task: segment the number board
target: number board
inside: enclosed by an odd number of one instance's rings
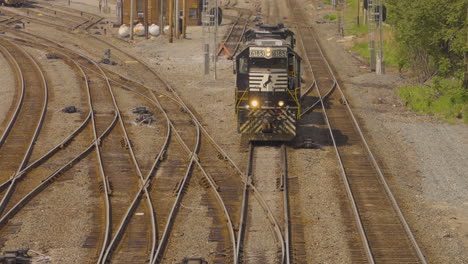
[[[249,51],[249,57],[256,57],[275,58],[286,58],[287,56],[287,49],[285,48],[270,48],[271,52],[270,50],[269,55],[267,52],[267,48],[263,48],[251,47]]]

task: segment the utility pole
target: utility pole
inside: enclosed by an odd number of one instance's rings
[[[356,23],[357,21],[357,26],[360,26],[360,0],[358,0],[357,5],[357,19]]]
[[[369,32],[369,39],[370,61],[370,65],[371,71],[375,71],[379,75],[385,73],[385,68],[383,46],[383,7],[382,0],[367,0],[368,5],[367,8]]]
[[[382,0],[379,0],[379,19],[378,23],[379,35],[379,42],[377,51],[376,66],[376,73],[380,75],[385,73],[385,63],[384,59],[383,42],[383,17],[384,7],[382,3]]]
[[[130,39],[132,40],[134,39],[133,34],[133,28],[134,12],[134,7],[135,3],[133,2],[136,0],[130,0],[130,22],[129,20],[130,26]]]
[[[213,46],[213,52],[212,57],[213,55],[214,69],[214,78],[216,81],[217,77],[217,57],[215,53],[216,53],[216,47],[218,46],[217,41],[218,22],[219,22],[218,18],[219,18],[218,0],[214,0],[215,4],[214,6],[215,12],[214,17],[215,15],[214,24],[214,28],[215,26],[214,32],[214,36],[213,41],[214,39]]]
[[[169,33],[169,43],[173,43],[173,22],[174,4],[174,0],[169,0]]]
[[[186,38],[186,34],[187,20],[187,0],[183,0],[183,11],[182,28],[182,38]]]
[[[149,2],[149,0],[144,0],[144,22],[145,36],[147,40],[149,38],[149,34],[148,30],[149,28],[148,24],[149,20],[148,18],[148,14],[149,6],[148,8]]]
[[[216,58],[217,36],[218,12],[218,5],[217,0],[203,0],[202,17],[203,34],[204,44],[203,49],[205,61],[205,75],[209,74],[210,70],[210,65],[209,67],[210,59],[210,54],[212,57],[213,66],[214,72],[214,78],[217,79],[216,64]]]
[[[179,4],[179,0],[175,0],[175,14],[174,19],[175,17],[175,28],[176,38],[178,39],[180,36],[180,30],[179,32],[180,24],[180,20],[179,22],[180,15]]]
[[[160,30],[160,34],[163,35],[164,33],[164,21],[163,17],[165,12],[164,11],[164,0],[158,0],[159,6],[159,20]]]

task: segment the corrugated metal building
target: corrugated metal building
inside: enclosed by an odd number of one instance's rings
[[[139,22],[144,23],[144,17],[145,5],[146,1],[148,1],[148,21],[149,25],[154,24],[160,25],[160,19],[159,12],[161,4],[164,8],[164,12],[163,16],[166,25],[168,24],[167,20],[168,18],[169,0],[138,0],[134,0],[134,8],[135,6],[134,15],[134,23]],[[201,20],[201,2],[199,5],[199,0],[187,0],[187,25],[190,26],[199,25]],[[122,0],[122,24],[129,24],[130,18],[130,12],[131,0]],[[183,0],[179,0],[179,9],[182,13],[183,4]]]

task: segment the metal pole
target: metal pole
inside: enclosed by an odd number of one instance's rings
[[[159,18],[160,30],[160,34],[163,35],[164,33],[164,26],[165,28],[164,22],[164,18],[163,18],[165,13],[164,10],[164,1],[166,0],[159,0]]]
[[[358,0],[357,5],[357,25],[360,26],[360,0]]]
[[[183,0],[183,11],[182,28],[182,38],[186,38],[186,34],[187,18],[187,0]]]
[[[215,0],[215,17],[214,22],[215,26],[214,35],[214,41],[212,50],[213,54],[212,54],[214,62],[214,78],[216,81],[217,77],[217,57],[215,53],[216,53],[217,41],[218,20],[218,0]]]
[[[209,74],[209,44],[204,44],[204,63],[205,61],[204,65],[205,67],[204,66],[204,71],[205,75]]]
[[[134,12],[134,3],[135,5],[134,1],[136,0],[130,0],[130,22],[129,20],[130,26],[130,39],[132,40],[134,39],[133,32],[133,28]]]
[[[179,29],[180,25],[179,20],[180,16],[179,11],[180,13],[179,8],[179,0],[175,0],[176,4],[175,9],[175,23],[176,27],[175,30],[176,34],[176,38],[178,38],[180,37],[180,33]]]
[[[378,23],[379,35],[379,47],[377,55],[376,64],[376,74],[381,75],[381,74],[385,74],[384,58],[383,45],[383,9],[382,0],[379,0],[379,19]]]
[[[169,0],[169,43],[173,43],[173,14],[174,4],[174,0]]]
[[[149,38],[148,25],[148,21],[149,21],[148,17],[148,13],[149,7],[148,8],[149,2],[149,0],[144,0],[144,22],[145,36],[147,40]]]

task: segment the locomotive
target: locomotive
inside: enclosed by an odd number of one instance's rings
[[[243,140],[252,141],[291,141],[296,135],[296,124],[300,116],[301,57],[294,50],[295,42],[294,33],[282,24],[260,24],[245,32],[243,39],[243,49],[235,58],[235,67],[234,71],[236,75],[235,106],[238,124],[238,132],[242,134]]]

